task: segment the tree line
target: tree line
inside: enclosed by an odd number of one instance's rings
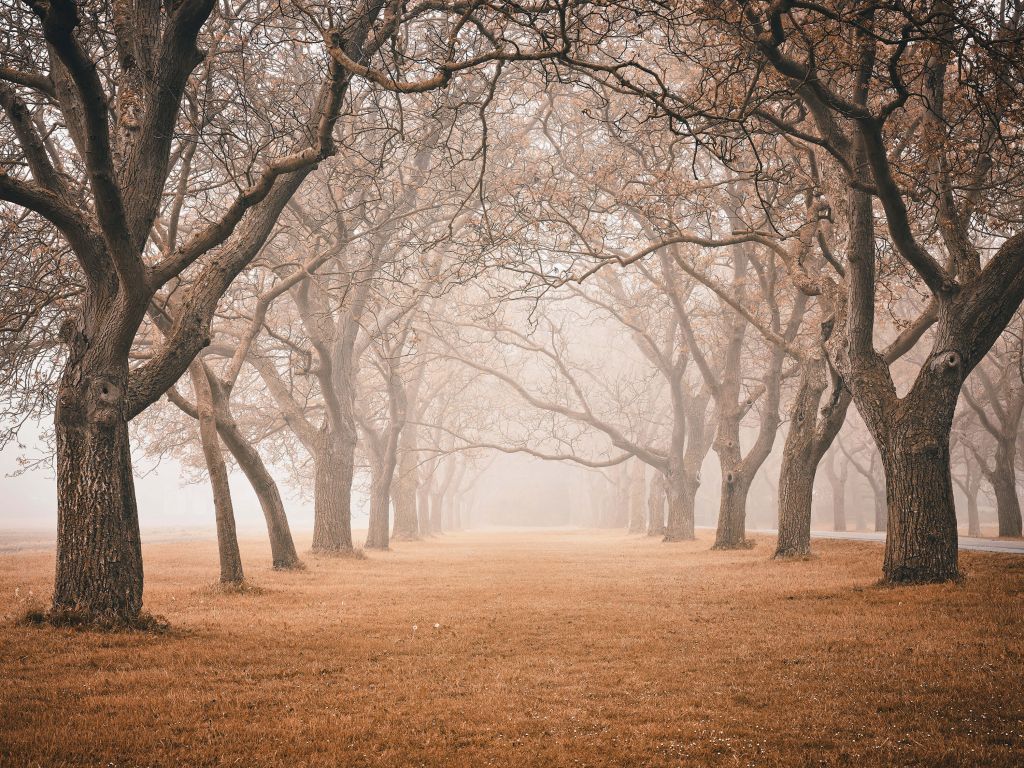
[[[1019,2],[766,2],[662,3],[276,2],[22,0],[4,5],[0,52],[3,379],[7,439],[28,419],[53,413],[59,541],[52,615],[134,622],[142,609],[143,570],[130,444],[201,460],[214,489],[223,580],[242,579],[224,450],[252,484],[266,518],[275,567],[300,566],[275,472],[283,470],[314,499],[314,554],[350,553],[353,486],[368,478],[371,548],[459,523],[489,451],[523,452],[594,469],[594,505],[631,510],[624,524],[675,540],[693,538],[704,461],[713,452],[719,477],[716,549],[744,548],[750,490],[766,482],[777,497],[779,558],[808,554],[816,472],[861,473],[872,488],[875,526],[888,530],[882,579],[893,584],[959,579],[955,485],[968,502],[972,533],[983,478],[995,495],[1000,535],[1021,535],[1015,472],[1022,403],[1020,304],[1024,293],[1024,234],[1020,232],[1021,10]],[[617,501],[600,489],[617,474]]]

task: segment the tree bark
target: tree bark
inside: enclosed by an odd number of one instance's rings
[[[241,432],[231,411],[228,392],[222,382],[203,364],[209,382],[216,418],[218,434],[247,478],[261,505],[268,531],[274,569],[300,569],[304,567],[297,554],[282,500],[276,483],[266,467],[258,451]],[[172,387],[168,393],[169,400],[190,417],[198,419],[198,410]]]
[[[937,420],[912,412],[903,418],[892,422],[890,428],[882,433],[885,442],[880,446],[886,477],[886,492],[889,514],[889,525],[883,569],[885,581],[892,584],[941,582],[959,579],[957,526],[949,462],[948,425],[943,430]]]
[[[746,477],[726,472],[721,484],[721,502],[715,543],[713,548],[717,550],[732,549],[744,549],[752,547],[753,543],[745,538],[745,523],[746,505],[750,482]]]
[[[668,507],[667,522],[663,541],[667,542],[695,540],[695,497],[699,483],[689,477],[684,467],[670,467],[666,482],[666,492]]]
[[[351,493],[354,471],[355,439],[343,440],[333,439],[324,429],[321,433],[320,445],[314,456],[314,524],[312,552],[316,554],[346,554],[353,550],[351,530]]]
[[[304,567],[297,553],[278,486],[266,467],[259,453],[242,434],[233,420],[225,423],[218,419],[218,432],[240,468],[246,476],[258,499],[266,522],[274,569],[300,569]]]
[[[664,474],[657,471],[653,473],[649,488],[647,503],[648,512],[647,531],[648,536],[664,536],[666,528],[665,521],[666,495],[666,484]]]
[[[1022,537],[1022,524],[1021,509],[1016,484],[1014,460],[1015,448],[1011,441],[1009,448],[1001,444],[997,448],[993,470],[990,475],[989,479],[996,497],[998,528],[998,537]]]
[[[244,576],[239,549],[228,475],[219,440],[212,392],[205,370],[201,363],[195,362],[189,366],[189,373],[195,394],[201,445],[208,471],[214,502],[220,569],[220,582],[224,584],[239,584],[243,582]]]
[[[785,441],[779,479],[778,536],[775,558],[808,556],[812,550],[810,537],[814,482],[817,468],[827,447],[822,440],[817,439],[817,410],[826,385],[821,365],[803,365],[800,382],[790,415],[790,427]]]
[[[387,467],[374,462],[372,467],[373,477],[371,484],[370,506],[368,530],[365,546],[370,549],[389,550],[389,525],[391,477]]]
[[[60,383],[55,419],[57,466],[58,529],[55,582],[51,608],[56,619],[69,614],[87,622],[136,623],[142,606],[143,574],[139,528],[129,445],[126,398],[127,365],[104,365],[86,359],[85,336],[69,344],[69,358]]]

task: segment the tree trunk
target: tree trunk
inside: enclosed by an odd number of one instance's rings
[[[444,532],[443,517],[443,493],[436,489],[431,492],[430,499],[430,531],[435,534],[440,534]]]
[[[996,499],[999,537],[1022,537],[1022,523],[1021,510],[1016,485],[1013,449],[1007,450],[1000,445],[996,452],[995,463],[990,480]]]
[[[416,506],[418,517],[418,527],[420,536],[430,536],[432,532],[431,527],[430,505],[431,491],[431,483],[428,481],[420,484],[417,490],[417,502]]]
[[[784,451],[779,483],[778,538],[774,557],[779,558],[808,556],[811,552],[810,534],[815,470],[820,457],[817,451],[808,452],[801,446],[791,446],[791,438],[795,428],[790,430]]]
[[[258,499],[266,522],[271,549],[273,569],[301,569],[303,565],[297,553],[279,490],[257,450],[242,435],[233,421],[226,424],[218,419],[218,432],[240,468],[246,476]]]
[[[204,367],[199,363],[193,362],[188,369],[196,397],[200,440],[213,494],[220,565],[220,582],[226,584],[240,584],[244,579],[233,510],[227,467],[223,457],[219,440],[211,388]]]
[[[462,531],[462,509],[463,501],[462,494],[459,494],[453,497],[450,507],[451,513],[451,529],[455,531]]]
[[[395,510],[393,536],[394,540],[414,540],[419,538],[420,527],[417,517],[417,496],[418,470],[416,453],[405,438],[406,431],[411,427],[407,425],[403,430],[402,446],[400,450],[396,476],[392,484],[392,492]]]
[[[81,621],[132,624],[137,621],[142,607],[143,571],[137,509],[129,446],[126,398],[127,365],[90,368],[85,359],[85,338],[69,344],[69,360],[61,379],[55,416],[57,459],[58,533],[52,619],[70,615]]]
[[[874,500],[874,528],[876,532],[886,532],[888,528],[888,509],[884,483],[875,481],[871,482]]]
[[[778,501],[778,537],[775,558],[808,556],[811,551],[810,537],[814,482],[817,468],[827,447],[825,441],[817,439],[817,412],[826,384],[821,365],[808,364],[802,367],[800,384],[790,414],[790,428],[786,436],[779,478]]]
[[[645,504],[644,493],[646,489],[646,465],[638,459],[634,459],[630,474],[629,524],[628,533],[643,533],[645,521]]]
[[[389,550],[389,530],[390,492],[391,480],[387,472],[388,467],[373,463],[373,478],[371,483],[370,508],[367,538],[365,544],[366,548],[382,550]]]
[[[715,543],[713,549],[719,550],[751,548],[753,543],[745,538],[745,525],[746,503],[750,484],[749,480],[731,472],[725,472],[722,481],[720,510]]]
[[[659,471],[654,471],[649,487],[649,493],[647,501],[648,513],[647,535],[652,536],[664,536],[666,528],[665,521],[666,495],[666,484],[664,474]]]
[[[695,498],[698,486],[697,482],[690,482],[684,471],[680,468],[679,472],[671,470],[666,480],[668,511],[667,522],[663,541],[667,542],[691,540],[695,540]]]
[[[721,468],[720,507],[715,543],[713,549],[720,550],[749,548],[752,544],[745,538],[746,501],[751,478],[740,471],[742,459],[739,437],[739,419],[736,414],[720,415],[720,430],[715,442],[715,449],[718,454]]]
[[[981,537],[980,518],[978,504],[978,488],[977,484],[969,484],[965,494],[967,501],[968,535],[974,537]]]
[[[948,429],[932,428],[925,418],[918,418],[911,412],[883,433],[885,443],[880,447],[886,476],[886,491],[889,514],[889,525],[883,570],[885,581],[892,584],[941,582],[959,579],[957,526],[949,462]]]
[[[355,440],[342,441],[334,439],[325,430],[321,435],[320,445],[314,456],[314,524],[312,552],[316,554],[346,554],[353,550],[351,530],[351,493],[354,470]]]
[[[836,470],[835,462],[839,457],[834,453],[826,464],[826,474],[830,484],[832,504],[833,530],[843,532],[847,530],[845,507],[845,472]]]

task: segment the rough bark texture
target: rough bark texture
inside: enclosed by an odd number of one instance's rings
[[[922,583],[947,581],[959,578],[957,528],[948,464],[948,451],[941,437],[924,443],[901,436],[893,439],[885,460],[887,479],[887,496],[890,518],[883,571],[889,583]]]
[[[143,577],[140,537],[129,446],[126,402],[127,366],[90,366],[82,356],[83,349],[72,343],[68,362],[61,380],[56,412],[58,528],[55,581],[52,605],[55,614],[73,613],[89,620],[134,623],[142,607]]]
[[[351,491],[353,483],[355,440],[344,443],[324,439],[314,457],[314,524],[312,552],[318,554],[343,554],[353,551],[351,528]]]
[[[811,551],[810,536],[814,481],[817,467],[823,455],[822,441],[816,435],[817,410],[826,384],[820,365],[805,365],[802,370],[800,383],[790,412],[790,426],[785,442],[779,480],[778,499],[778,536],[775,557],[800,557],[809,555]]]
[[[1022,524],[1021,509],[1016,487],[1015,468],[1015,437],[1010,446],[1001,445],[997,448],[994,468],[989,477],[996,498],[998,525],[998,536],[1003,537],[1022,537]]]
[[[220,569],[220,583],[239,584],[244,580],[244,576],[239,549],[227,468],[219,441],[213,397],[204,367],[199,363],[194,363],[188,368],[196,399],[200,440],[209,476],[214,502]]]

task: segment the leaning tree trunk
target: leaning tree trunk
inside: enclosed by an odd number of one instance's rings
[[[389,546],[390,479],[387,475],[387,467],[373,462],[373,478],[371,483],[370,508],[366,548],[382,550],[387,550]]]
[[[278,487],[258,452],[242,435],[233,421],[226,423],[218,421],[219,434],[240,468],[246,476],[258,499],[266,522],[271,549],[273,569],[301,569],[303,565],[297,553]]]
[[[337,440],[325,430],[321,434],[320,443],[314,457],[314,524],[312,552],[316,554],[346,554],[353,550],[351,530],[351,494],[354,471],[355,440]]]
[[[989,479],[996,497],[996,501],[998,525],[998,536],[1003,537],[1020,537],[1022,533],[1022,520],[1020,503],[1017,493],[1013,452],[1012,447],[1008,450],[1001,444],[996,452],[994,468]]]
[[[83,334],[77,334],[69,343],[69,358],[61,379],[55,415],[58,530],[55,579],[52,607],[55,620],[69,613],[84,621],[106,621],[131,624],[137,620],[142,607],[143,573],[140,536],[129,445],[127,411],[127,363],[103,365],[87,358],[94,357]]]
[[[666,528],[665,523],[666,493],[666,484],[664,474],[659,471],[655,471],[650,482],[647,503],[648,513],[647,532],[648,536],[664,536]]]
[[[195,394],[201,445],[207,467],[213,495],[220,566],[220,582],[224,584],[241,584],[244,577],[237,537],[228,473],[219,441],[211,388],[204,369],[200,363],[194,363],[188,368]]]

